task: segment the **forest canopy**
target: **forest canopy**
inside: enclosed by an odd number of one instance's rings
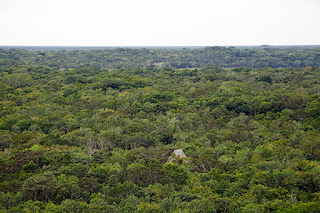
[[[143,67],[153,67],[161,69],[166,67],[175,68],[201,68],[207,64],[215,64],[221,67],[227,68],[234,67],[242,67],[240,66],[255,68],[270,67],[274,68],[285,67],[295,67],[320,66],[320,46],[285,47],[262,46],[258,47],[217,47],[191,48],[133,48],[95,49],[87,50],[81,49],[77,50],[73,49],[57,50],[54,47],[46,49],[42,48],[35,48],[31,51],[20,49],[0,49],[1,60],[0,64],[5,65],[12,64],[21,65],[25,64],[46,65],[57,68],[76,68],[88,66],[92,66],[100,68],[129,68],[134,66]]]
[[[320,86],[319,49],[240,49],[219,47],[189,50],[119,49],[112,50],[68,51],[30,51],[14,49],[0,51],[0,212],[318,212],[320,208]],[[171,160],[173,151],[181,148],[188,158]]]

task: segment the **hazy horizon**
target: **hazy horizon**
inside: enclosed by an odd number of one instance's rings
[[[103,46],[99,45],[91,46],[84,46],[86,45],[81,46],[77,45],[69,46],[47,45],[0,45],[0,49],[9,49],[13,48],[22,49],[55,49],[53,48],[62,49],[78,49],[76,48],[83,49],[106,49],[127,48],[136,48],[157,49],[184,49],[182,48],[191,49],[202,49],[208,47],[224,47],[229,48],[227,47],[244,48],[262,48],[266,47],[275,48],[320,48],[320,44],[304,45],[268,45],[264,44],[266,45],[231,45],[203,46],[182,46],[184,45],[178,46]]]

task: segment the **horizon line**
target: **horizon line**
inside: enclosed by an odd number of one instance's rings
[[[13,46],[32,47],[214,47],[218,46],[220,47],[224,46],[228,47],[237,46],[320,46],[320,44],[259,44],[237,45],[12,45],[0,44],[0,46]]]

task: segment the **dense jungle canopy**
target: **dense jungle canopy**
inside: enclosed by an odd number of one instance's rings
[[[0,212],[320,212],[320,70],[319,65],[320,48],[257,48],[209,47],[201,49],[139,49],[121,48],[109,50],[36,50],[30,51],[18,49],[0,50]],[[177,158],[169,163],[169,159],[175,149],[182,149],[188,159]]]

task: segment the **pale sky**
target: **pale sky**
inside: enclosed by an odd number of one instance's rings
[[[0,45],[85,46],[193,46],[248,45],[320,45],[320,0],[0,0]]]

